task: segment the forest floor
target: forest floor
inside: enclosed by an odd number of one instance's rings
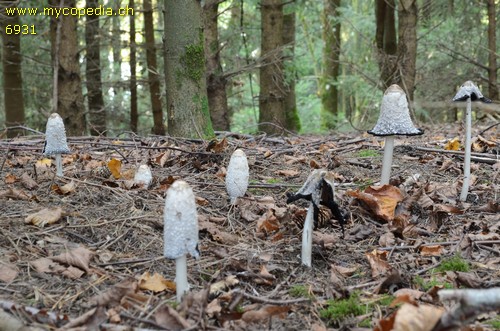
[[[24,324],[27,330],[49,329],[74,330],[346,330],[390,330],[411,320],[422,320],[422,328],[405,330],[428,330],[451,304],[441,302],[437,294],[440,289],[500,287],[500,127],[483,124],[474,128],[475,156],[480,158],[472,162],[473,182],[466,202],[459,201],[464,154],[449,142],[464,135],[458,125],[427,127],[424,136],[397,138],[390,186],[375,187],[380,177],[383,139],[357,133],[326,136],[269,137],[228,134],[213,145],[205,141],[154,137],[107,138],[73,137],[68,140],[73,153],[63,157],[64,177],[55,177],[55,164],[42,156],[43,136],[35,136],[1,141],[0,220],[0,330],[16,330]],[[166,189],[178,178],[188,182],[194,190],[198,210],[200,259],[188,258],[190,291],[181,304],[175,304],[175,261],[163,258],[163,213]],[[312,269],[301,265],[301,230],[308,203],[302,200],[287,205],[287,193],[296,193],[315,168],[329,169],[335,178],[335,199],[346,216],[345,238],[336,222],[323,209],[313,240]],[[250,168],[250,184],[246,195],[233,206],[229,204],[224,182],[225,171],[231,154],[237,147],[247,152]],[[500,330],[500,314],[486,311],[472,321],[468,330]],[[132,180],[136,167],[143,162],[150,165],[155,180],[149,189],[135,185]]]

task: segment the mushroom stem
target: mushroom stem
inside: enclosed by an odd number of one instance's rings
[[[56,154],[55,153],[56,167],[56,174],[58,177],[62,177],[63,176],[62,165],[62,158],[60,153]]]
[[[177,302],[181,302],[183,296],[189,289],[188,281],[187,276],[187,255],[185,254],[175,260],[176,262],[176,276],[175,280],[176,286],[176,294]]]
[[[467,100],[466,114],[465,118],[466,126],[465,146],[464,169],[464,173],[463,184],[460,197],[460,201],[466,201],[470,182],[470,173],[471,151],[471,127],[472,117],[471,97],[468,97]]]
[[[304,226],[302,236],[302,247],[301,256],[302,264],[308,267],[312,267],[312,242],[314,215],[314,207],[312,202],[311,202],[308,209],[304,223]]]
[[[391,172],[393,154],[394,142],[395,138],[394,135],[393,135],[385,137],[385,141],[384,154],[383,156],[382,171],[380,184],[383,185],[389,184],[389,183]]]

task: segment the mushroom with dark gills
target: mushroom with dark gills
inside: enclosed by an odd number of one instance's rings
[[[288,198],[287,203],[293,202],[299,199],[304,199],[310,202],[305,221],[302,237],[302,254],[301,252],[302,264],[311,268],[312,238],[313,227],[317,225],[321,205],[328,207],[341,226],[342,232],[342,237],[344,237],[344,227],[345,221],[344,216],[334,198],[334,183],[333,174],[325,170],[317,169],[310,174],[301,188],[296,194],[291,193],[287,194]]]
[[[485,103],[491,103],[490,99],[484,97],[477,86],[471,81],[466,81],[459,89],[455,96],[454,95],[453,101],[467,101],[467,104],[465,118],[465,126],[466,130],[465,145],[464,170],[464,175],[462,188],[460,196],[460,201],[466,201],[468,193],[470,182],[470,171],[471,149],[471,132],[472,112],[471,101],[481,101]]]
[[[199,257],[198,244],[198,224],[195,197],[191,187],[184,181],[177,179],[167,191],[166,195],[164,211],[164,256],[170,259],[175,259],[176,265],[176,277],[175,277],[177,301],[180,302],[183,296],[189,289],[187,274],[187,255],[188,253],[197,259]]]
[[[65,127],[62,119],[58,113],[52,113],[49,118],[46,125],[46,135],[45,144],[43,152],[44,155],[55,155],[56,163],[56,175],[60,177],[63,176],[61,154],[66,154],[70,152],[67,142]]]
[[[244,196],[248,187],[249,173],[249,169],[247,157],[244,151],[240,149],[236,149],[231,156],[226,175],[225,179],[226,187],[230,199],[231,205],[235,203],[237,198]]]
[[[367,132],[373,135],[385,137],[384,155],[382,165],[381,185],[388,184],[390,179],[395,135],[405,135],[407,136],[423,134],[423,130],[414,127],[409,112],[408,103],[405,92],[396,83],[387,88],[382,99],[381,110],[378,121],[373,129]]]

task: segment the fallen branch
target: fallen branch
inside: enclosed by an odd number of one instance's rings
[[[448,331],[457,330],[462,326],[469,323],[477,316],[481,314],[500,309],[500,288],[492,288],[488,289],[466,289],[444,290],[439,290],[438,295],[441,301],[458,301],[458,306],[442,315],[439,321],[435,326],[432,331]]]

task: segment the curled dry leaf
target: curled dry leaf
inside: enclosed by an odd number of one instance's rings
[[[113,158],[113,159],[110,160],[107,165],[112,174],[115,179],[120,179],[121,177],[121,161]]]
[[[175,330],[173,331],[188,329],[191,327],[190,323],[183,317],[173,308],[165,303],[162,307],[158,309],[154,315],[155,321],[157,324],[168,330]]]
[[[395,244],[395,238],[394,233],[390,232],[385,232],[387,233],[382,234],[379,239],[379,245],[383,247],[394,246]]]
[[[241,319],[247,323],[251,324],[264,323],[268,321],[272,317],[277,317],[281,319],[284,319],[291,307],[287,306],[266,305],[261,308],[257,310],[246,311],[242,316]]]
[[[28,175],[28,173],[24,172],[20,179],[21,179],[21,182],[24,187],[29,190],[32,190],[38,187],[38,185],[35,180],[32,179],[31,176]]]
[[[387,261],[388,252],[386,251],[373,250],[373,251],[365,254],[370,264],[373,278],[376,278],[382,275],[388,274],[391,269],[391,267]]]
[[[70,182],[62,186],[56,185],[58,184],[53,184],[51,188],[52,188],[53,191],[60,195],[66,195],[71,193],[75,191],[76,187],[76,183],[73,181]]]
[[[51,257],[51,259],[57,262],[68,265],[76,267],[81,269],[88,273],[90,272],[89,264],[94,254],[92,251],[82,246],[78,246],[78,247],[71,250],[63,253],[56,256]]]
[[[30,223],[37,226],[42,227],[55,223],[60,220],[63,215],[63,211],[61,207],[57,207],[55,208],[46,208],[39,211],[33,214],[28,215],[25,219],[25,223]]]
[[[440,256],[442,255],[444,250],[443,246],[439,245],[434,245],[430,246],[421,246],[420,248],[420,252],[422,256]]]
[[[455,137],[447,142],[444,147],[445,150],[449,150],[456,151],[460,150],[461,145],[460,140],[458,137]]]
[[[394,219],[395,211],[397,204],[403,200],[403,196],[401,192],[398,188],[391,185],[385,185],[381,186],[369,186],[363,193],[358,190],[354,191],[348,191],[347,194],[360,200],[379,218],[386,221],[390,221]]]
[[[123,298],[128,295],[133,295],[137,290],[139,284],[135,281],[130,280],[126,280],[110,288],[104,292],[92,297],[89,301],[92,305],[103,306],[114,306],[118,305]]]
[[[5,190],[0,191],[0,198],[4,198],[18,200],[30,200],[31,198],[30,196],[23,191],[15,188],[10,187]]]
[[[157,273],[155,273],[152,275],[147,271],[140,276],[138,285],[141,290],[149,290],[155,292],[161,292],[166,290],[175,291],[176,287],[174,282],[165,279],[164,277]]]
[[[6,184],[11,184],[17,181],[18,179],[15,175],[8,173],[4,178],[5,185]]]
[[[432,330],[434,326],[440,318],[443,313],[442,309],[435,306],[421,304],[417,306],[405,303],[396,313],[396,318],[395,316],[393,331],[425,331]]]
[[[13,281],[16,277],[18,273],[17,267],[11,264],[0,261],[0,281],[4,282],[5,283],[9,283]]]
[[[296,170],[279,170],[275,172],[277,175],[287,177],[293,177],[298,176],[300,172]]]

